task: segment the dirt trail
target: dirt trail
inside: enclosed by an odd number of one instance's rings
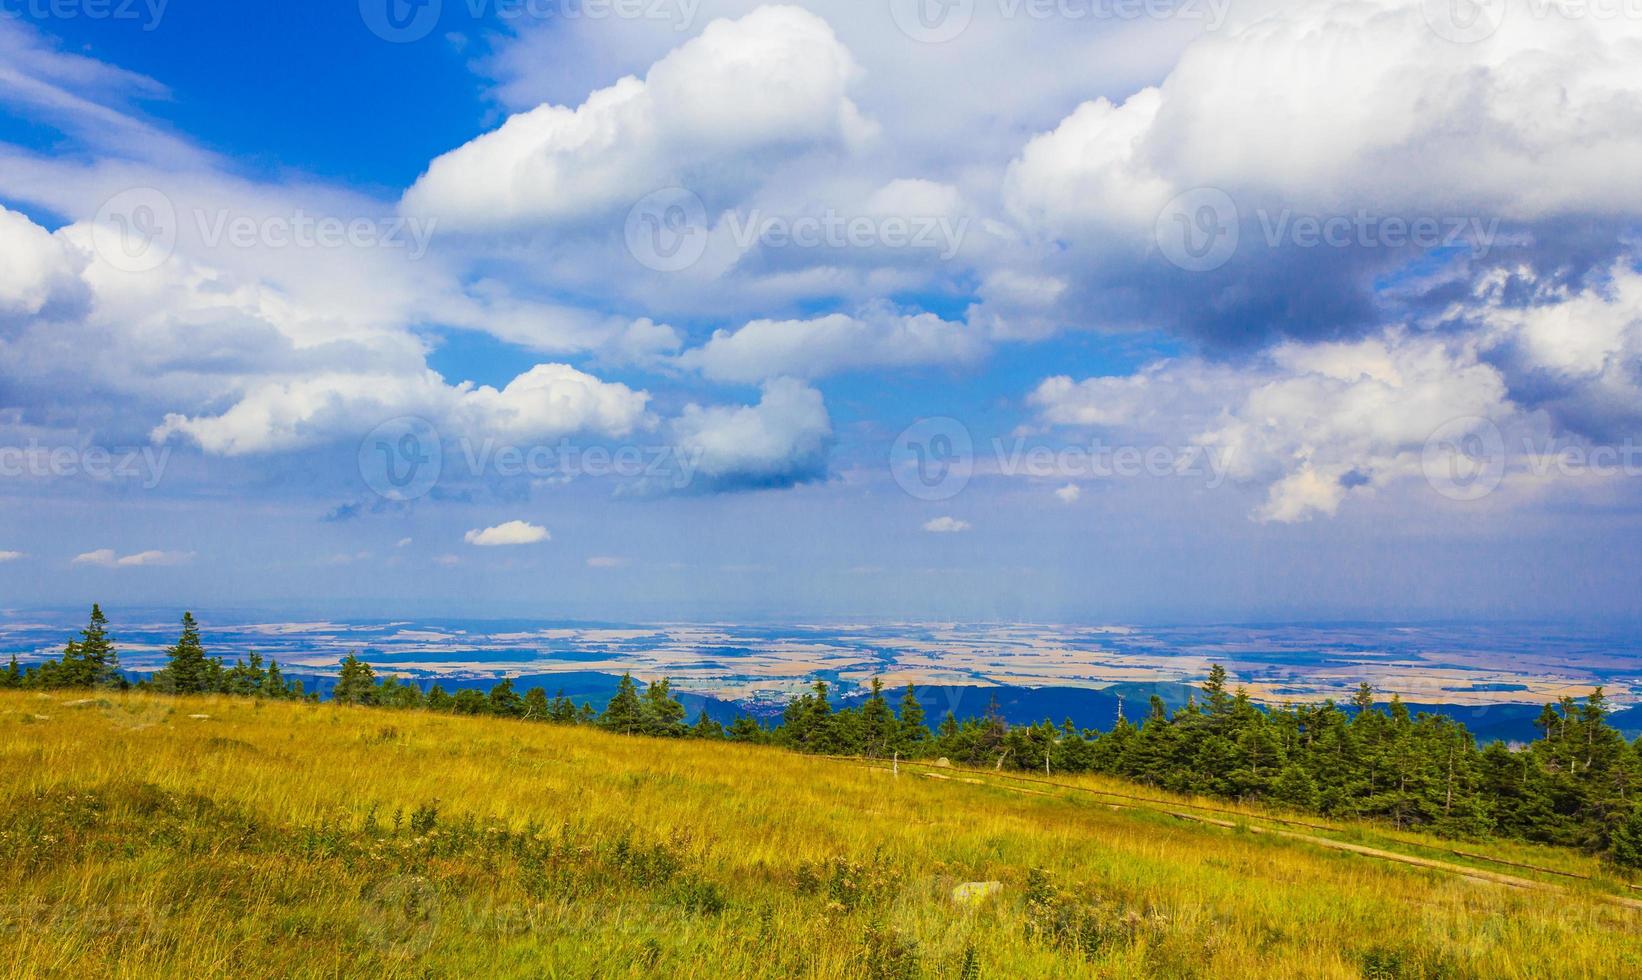
[[[1600,892],[1574,892],[1554,884],[1422,857],[1289,831],[1238,824],[1194,814],[1171,812],[1170,815],[1183,820],[1208,824],[1230,829],[1240,829],[1249,833],[1284,838],[1318,846],[1451,873],[1478,880],[1520,888],[1569,895],[1579,894],[1588,895],[1629,908],[1642,910],[1642,901]]]
[[[1044,784],[1097,795],[1130,800],[1126,803],[1106,803],[1108,807],[1163,813],[1181,820],[1291,840],[1316,846],[1438,871],[1505,886],[1576,897],[1587,896],[1635,910],[1642,910],[1642,901],[1597,891],[1576,891],[1546,882],[1383,849],[1345,842],[1294,831],[1263,827],[1213,818],[1200,813],[1180,812],[1184,808],[1213,810],[1191,804],[1171,804],[1165,801],[1054,782],[1049,780],[976,770],[938,767],[923,763],[901,762],[903,766],[923,777],[977,785],[987,785],[1027,794],[1042,796],[1051,794],[1010,785],[1005,780]],[[1294,821],[1251,815],[1245,819],[1310,826]],[[867,767],[887,772],[892,770],[879,762],[867,763]],[[1546,873],[1573,876],[1555,869],[1536,869]],[[862,760],[833,757],[861,764]]]

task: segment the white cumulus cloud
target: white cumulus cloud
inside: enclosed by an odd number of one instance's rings
[[[72,559],[74,564],[86,564],[109,568],[151,566],[167,566],[183,564],[191,560],[194,556],[192,552],[149,550],[122,556],[118,555],[115,550],[104,548],[81,554]]]
[[[846,93],[859,70],[826,21],[797,7],[764,6],[737,20],[720,19],[653,65],[643,79],[629,76],[593,93],[577,108],[549,104],[512,116],[499,128],[437,158],[403,198],[406,212],[437,214],[443,225],[456,229],[490,229],[528,223],[555,223],[629,205],[646,193],[671,184],[728,179],[739,158],[755,155],[790,155],[812,146],[852,147],[869,139],[874,131]]]
[[[549,540],[551,536],[547,529],[521,520],[514,520],[493,527],[469,530],[464,536],[464,541],[470,545],[491,547],[535,544]]]

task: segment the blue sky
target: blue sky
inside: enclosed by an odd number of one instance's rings
[[[1634,254],[1642,76],[1631,53],[1642,26],[1507,4],[1480,35],[1410,2],[1166,6],[1135,16],[1106,4],[956,4],[919,20],[912,2],[762,4],[748,0],[657,0],[644,4],[371,0],[242,8],[174,0],[95,18],[96,5],[0,7],[0,587],[12,608],[107,602],[345,613],[693,618],[902,618],[1185,621],[1629,616],[1634,608],[1642,398],[1642,284]]]

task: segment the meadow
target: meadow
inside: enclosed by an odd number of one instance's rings
[[[8,976],[1095,977],[1566,977],[1642,975],[1642,894],[1591,854],[1518,843],[1469,844],[1169,794],[1091,775],[1036,781],[984,771],[823,758],[755,745],[636,737],[508,719],[211,696],[0,691],[0,952]]]

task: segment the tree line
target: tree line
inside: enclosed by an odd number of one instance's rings
[[[1546,704],[1536,723],[1540,737],[1522,748],[1495,741],[1482,748],[1463,723],[1442,715],[1412,711],[1395,695],[1383,706],[1365,683],[1347,703],[1257,705],[1215,664],[1199,693],[1174,712],[1156,695],[1139,724],[1122,717],[1107,731],[1079,727],[1071,720],[1011,726],[992,707],[982,716],[960,720],[950,710],[932,731],[913,685],[901,691],[895,708],[878,678],[858,705],[836,705],[824,680],[786,704],[779,721],[767,726],[744,714],[725,727],[702,710],[692,723],[664,677],[645,686],[625,672],[604,709],[535,687],[521,693],[505,677],[487,691],[420,686],[390,675],[379,677],[370,665],[351,653],[342,660],[330,699],[341,704],[493,716],[598,728],[622,734],[773,745],[807,753],[909,759],[944,758],[958,764],[1060,774],[1089,772],[1117,776],[1171,791],[1271,803],[1329,817],[1370,819],[1450,837],[1500,837],[1600,851],[1625,867],[1642,868],[1642,738],[1630,743],[1609,723],[1609,705],[1600,686],[1583,699]],[[172,694],[216,693],[277,699],[320,699],[256,653],[229,666],[206,653],[195,619],[185,612],[180,639],[167,650],[165,666],[133,685],[123,673],[101,609],[93,605],[89,625],[65,647],[62,657],[22,669],[15,656],[0,677],[0,688],[134,688]]]

